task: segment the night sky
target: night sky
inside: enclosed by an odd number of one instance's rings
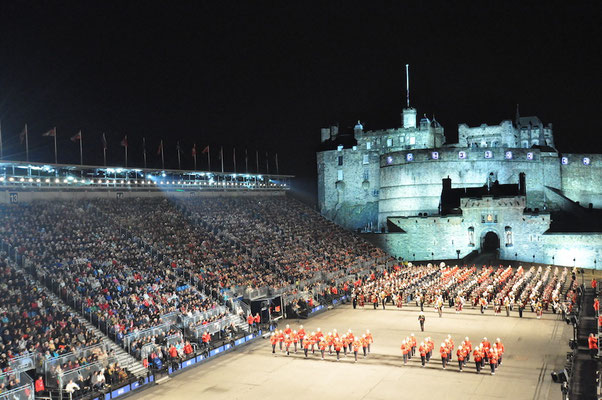
[[[146,137],[149,166],[160,167],[157,145],[164,139],[166,167],[177,168],[176,139],[181,141],[183,168],[192,168],[191,145],[197,143],[199,168],[207,169],[201,148],[211,145],[213,170],[219,169],[218,148],[224,146],[225,170],[232,170],[232,147],[237,148],[238,171],[244,170],[244,148],[249,149],[249,171],[255,172],[255,149],[260,150],[261,172],[265,172],[265,151],[270,153],[270,171],[275,173],[273,156],[277,151],[281,173],[298,175],[297,188],[310,196],[315,192],[315,151],[319,146],[320,128],[338,123],[344,133],[360,118],[366,129],[398,127],[405,100],[404,64],[411,64],[411,102],[420,114],[434,115],[445,128],[448,141],[457,141],[457,124],[495,124],[514,117],[517,102],[522,116],[538,115],[544,123],[553,123],[557,148],[562,152],[601,152],[602,7],[600,2],[544,2],[530,6],[509,2],[474,2],[479,8],[463,2],[431,3],[427,6],[409,2],[366,2],[359,5],[349,2],[266,2],[129,1],[107,2],[77,1],[0,1],[0,113],[5,159],[25,159],[25,151],[17,135],[28,124],[31,161],[53,161],[53,140],[40,135],[54,126],[58,129],[59,162],[79,163],[79,146],[68,139],[82,129],[85,164],[102,164],[101,133],[107,132],[109,165],[123,163],[122,136],[129,135],[129,164],[142,166],[142,137]]]

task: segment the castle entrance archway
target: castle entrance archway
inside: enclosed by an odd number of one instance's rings
[[[481,251],[484,253],[495,253],[499,250],[500,246],[500,239],[498,235],[492,231],[488,231],[484,236],[481,243]]]

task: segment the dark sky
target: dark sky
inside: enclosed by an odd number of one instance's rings
[[[0,113],[6,158],[24,159],[24,149],[17,136],[27,122],[30,136],[30,160],[53,161],[52,140],[40,134],[57,125],[59,138],[59,162],[79,162],[78,145],[68,139],[82,129],[85,163],[102,164],[101,132],[106,132],[109,143],[109,163],[116,165],[124,159],[119,142],[126,133],[129,139],[130,164],[142,165],[142,136],[146,137],[149,165],[161,166],[156,151],[160,138],[164,139],[167,165],[176,168],[176,140],[181,140],[183,167],[192,167],[190,149],[194,141],[199,149],[210,143],[214,170],[218,168],[217,149],[224,145],[226,170],[232,170],[232,146],[237,146],[240,171],[246,146],[254,170],[254,152],[259,148],[265,172],[265,152],[278,153],[281,173],[296,174],[309,192],[315,185],[315,151],[319,144],[319,128],[337,122],[345,132],[360,118],[367,129],[398,127],[405,98],[404,64],[411,64],[412,103],[420,113],[434,114],[446,129],[448,138],[455,142],[458,123],[493,124],[514,117],[517,102],[523,115],[537,115],[546,123],[553,122],[557,147],[564,152],[602,152],[600,121],[602,82],[602,7],[600,2],[538,2],[539,6],[508,2],[452,2],[423,4],[407,2],[311,2],[87,1],[0,1]]]

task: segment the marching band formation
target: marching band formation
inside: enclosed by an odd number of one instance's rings
[[[341,361],[341,356],[353,355],[355,364],[359,354],[365,358],[370,354],[371,345],[374,341],[372,333],[368,330],[360,336],[354,334],[350,328],[345,333],[341,334],[335,329],[324,334],[319,327],[314,331],[307,333],[301,324],[298,330],[294,330],[287,324],[284,330],[277,330],[271,333],[270,342],[272,349],[272,354],[276,355],[277,348],[288,356],[292,353],[303,352],[305,358],[315,355],[317,351],[321,360],[324,360],[326,355],[335,356],[337,361]],[[451,363],[454,353],[458,363],[458,370],[462,373],[472,354],[477,374],[488,364],[491,370],[491,375],[495,375],[495,371],[502,362],[505,348],[499,337],[492,343],[485,337],[475,348],[466,336],[456,350],[453,338],[449,334],[440,345],[439,352],[443,370]],[[435,345],[434,340],[430,337],[425,337],[419,344],[413,333],[401,341],[401,350],[403,365],[407,365],[418,352],[422,369],[431,361]]]

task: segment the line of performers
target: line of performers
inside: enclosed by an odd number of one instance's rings
[[[290,355],[291,351],[297,353],[298,348],[304,352],[305,358],[308,358],[310,351],[313,356],[317,349],[321,355],[321,359],[324,360],[326,351],[330,355],[336,353],[337,361],[340,361],[341,351],[346,358],[348,353],[353,353],[354,357],[354,362],[357,362],[358,353],[362,352],[365,359],[370,352],[373,336],[369,329],[360,336],[355,336],[351,329],[342,335],[335,329],[325,334],[318,327],[315,332],[306,333],[302,325],[296,330],[292,330],[287,323],[285,330],[277,330],[271,333],[270,341],[272,348],[272,354],[276,354],[276,347],[279,346],[280,351]]]
[[[495,375],[496,368],[501,365],[505,348],[499,337],[493,344],[485,337],[474,349],[468,337],[465,337],[455,352],[457,358],[459,370],[461,372],[472,354],[477,373],[480,373],[486,364],[489,364],[491,371],[491,375]],[[401,349],[403,357],[404,365],[415,355],[417,346],[421,361],[422,368],[431,360],[435,345],[434,341],[430,337],[426,337],[418,346],[413,333],[410,337],[406,337],[402,342]],[[443,370],[451,362],[455,347],[453,339],[450,334],[441,344],[439,351],[441,358]]]

